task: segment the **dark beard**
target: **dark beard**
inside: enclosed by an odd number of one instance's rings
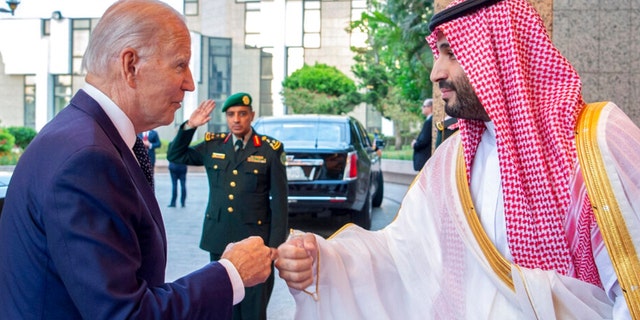
[[[445,102],[445,111],[449,116],[462,119],[470,119],[475,120],[490,121],[489,117],[466,77],[460,81],[447,81],[443,80],[439,82],[440,88],[445,88],[453,90],[456,92],[456,98],[454,103]]]

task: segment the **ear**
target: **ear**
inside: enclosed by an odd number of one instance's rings
[[[139,58],[135,49],[131,48],[126,48],[121,52],[120,59],[122,66],[121,70],[123,78],[130,87],[134,88],[136,87],[137,65],[139,61]]]

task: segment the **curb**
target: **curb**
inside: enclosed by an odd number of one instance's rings
[[[384,181],[394,183],[405,185],[410,185],[416,176],[417,172],[413,170],[413,165],[412,161],[404,160],[399,160],[383,159],[381,164],[383,173]],[[160,172],[164,173],[168,172],[168,161],[165,159],[157,159],[155,166],[155,172]],[[205,171],[204,167],[200,166],[188,166],[188,172],[200,172],[204,173]]]

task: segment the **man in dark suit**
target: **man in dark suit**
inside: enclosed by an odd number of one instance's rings
[[[136,133],[173,122],[173,114],[180,107],[185,91],[195,90],[190,68],[190,34],[182,16],[168,4],[154,0],[121,0],[109,7],[93,31],[85,54],[86,84],[62,111],[42,129],[18,162],[8,189],[0,226],[0,319],[229,319],[233,304],[242,298],[244,288],[263,282],[271,272],[271,251],[258,236],[231,245],[218,262],[212,262],[172,283],[165,283],[165,268],[167,261],[167,242],[161,213],[151,187],[152,179],[142,168],[149,164],[142,142],[136,139]]]
[[[156,149],[161,147],[161,141],[158,134],[156,130],[152,129],[138,134],[137,136],[142,139],[144,145],[148,153],[152,170],[155,166],[156,160]]]
[[[422,109],[422,113],[426,118],[418,137],[412,141],[412,148],[414,149],[413,158],[413,166],[415,171],[420,171],[431,155],[432,137],[432,109],[433,103],[432,99],[427,99],[423,102]]]
[[[169,161],[206,167],[210,188],[208,205],[206,210],[200,248],[210,252],[212,262],[219,258],[227,244],[249,236],[259,236],[271,247],[278,247],[286,239],[288,222],[287,195],[287,180],[285,166],[285,155],[282,144],[273,138],[259,134],[250,126],[255,114],[252,108],[252,98],[248,93],[239,92],[227,98],[221,110],[225,113],[230,133],[207,133],[204,142],[192,147],[189,146],[196,128],[208,122],[216,102],[210,100],[204,101],[181,127],[169,148],[167,155]],[[238,305],[234,306],[233,319],[266,319],[266,309],[273,286],[273,275],[264,284],[247,289],[245,299]]]

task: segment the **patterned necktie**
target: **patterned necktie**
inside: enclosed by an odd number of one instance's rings
[[[151,187],[154,188],[153,176],[152,171],[151,165],[148,153],[146,149],[142,140],[137,136],[133,149],[135,155]]]

